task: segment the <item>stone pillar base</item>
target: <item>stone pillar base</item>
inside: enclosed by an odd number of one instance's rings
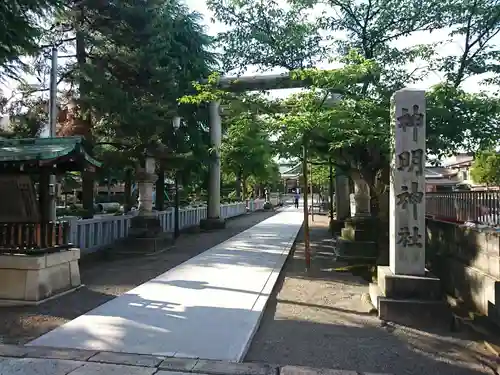
[[[369,262],[374,263],[377,257],[377,247],[375,242],[371,241],[355,241],[349,240],[338,236],[336,245],[334,250],[335,256],[337,261],[343,261],[351,263],[354,262]]]
[[[205,219],[200,220],[200,229],[205,230],[211,230],[224,229],[226,226],[226,220],[221,218],[209,218]]]
[[[163,232],[163,228],[161,227],[161,223],[159,219],[156,215],[152,216],[139,214],[131,219],[131,225],[129,231],[128,237],[139,238],[153,238],[158,236]]]
[[[36,256],[20,255],[0,255],[0,299],[0,306],[27,305],[35,305],[78,288],[81,284],[78,261],[80,257],[80,249],[71,249],[69,250]]]
[[[442,326],[451,322],[451,312],[447,303],[443,298],[443,294],[440,279],[430,274],[422,276],[395,275],[388,266],[379,266],[377,269],[377,283],[370,284],[369,292],[371,301],[378,312],[378,317],[382,320],[415,327],[430,326]]]
[[[376,240],[377,233],[374,229],[375,225],[373,217],[362,218],[358,217],[352,217],[344,221],[345,227],[340,229],[341,235],[337,240],[337,245],[335,249],[337,260],[350,262],[363,261],[373,262],[377,259],[378,251]]]
[[[341,233],[341,231],[344,226],[344,222],[345,221],[341,220],[334,219],[330,221],[330,229],[333,235],[339,236]]]
[[[131,218],[131,224],[128,235],[126,238],[116,244],[110,254],[119,256],[126,255],[148,255],[162,252],[171,248],[174,242],[172,234],[164,232],[159,219],[156,215],[139,215]]]

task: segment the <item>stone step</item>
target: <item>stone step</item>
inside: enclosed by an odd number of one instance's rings
[[[66,349],[45,347],[5,345],[0,345],[0,374],[5,375],[40,373],[39,374],[63,375],[116,374],[150,375],[193,374],[220,375],[358,375],[392,375],[387,373],[383,374],[359,372],[350,370],[332,369],[292,366],[280,366],[263,363],[242,363],[201,359],[154,356],[129,353],[104,352],[75,349]]]
[[[377,246],[375,242],[369,241],[353,241],[340,237],[339,237],[334,251],[336,255],[339,260],[346,259],[376,259],[378,254],[377,253]]]
[[[415,327],[442,326],[443,323],[451,323],[451,311],[446,301],[434,300],[400,299],[389,298],[385,297],[377,284],[371,283],[369,286],[369,293],[371,302],[377,310],[379,319],[392,322],[403,325]]]

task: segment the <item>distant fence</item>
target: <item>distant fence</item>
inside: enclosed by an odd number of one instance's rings
[[[132,211],[130,214],[117,216],[109,215],[92,218],[93,219],[70,220],[70,242],[81,249],[82,252],[92,252],[111,245],[116,241],[127,236],[131,220],[137,213]],[[263,209],[265,200],[258,199],[245,202],[240,202],[221,205],[221,217],[226,219],[238,216],[246,213],[247,211],[252,212]],[[199,225],[200,221],[207,217],[207,206],[201,207],[185,208],[179,210],[179,228],[183,229]],[[174,209],[170,208],[169,210],[157,212],[162,227],[165,232],[174,232]]]
[[[458,192],[426,193],[426,214],[437,219],[460,222],[470,221],[490,225],[500,225],[500,191],[468,191],[464,192]]]

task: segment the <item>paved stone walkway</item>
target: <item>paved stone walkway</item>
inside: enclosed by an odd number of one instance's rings
[[[289,208],[153,279],[29,343],[28,345],[147,354],[154,355],[240,361],[243,357],[258,325],[267,301],[302,224],[303,213]]]
[[[344,265],[333,260],[333,242],[328,230],[328,220],[325,216],[315,215],[315,221],[311,225],[311,238],[314,254],[311,272],[305,272],[304,261],[303,233],[299,234],[293,259],[288,261],[274,294],[270,299],[259,329],[255,336],[245,360],[272,363],[280,365],[309,366],[317,368],[349,369],[357,372],[422,375],[473,375],[494,374],[497,366],[491,363],[482,343],[465,332],[450,332],[450,321],[436,322],[436,329],[425,331],[382,322],[371,312],[373,308],[366,297],[368,281],[347,271],[335,271]]]
[[[352,371],[306,368],[291,366],[279,366],[260,363],[240,363],[195,359],[131,354],[70,349],[62,349],[42,347],[26,347],[6,345],[0,345],[0,375],[7,375],[190,375],[194,374],[215,375],[391,375],[389,374],[359,373]]]

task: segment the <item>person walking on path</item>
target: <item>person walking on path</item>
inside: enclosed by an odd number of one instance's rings
[[[300,194],[297,192],[296,191],[294,198],[294,205],[297,210],[299,208],[299,204]]]

